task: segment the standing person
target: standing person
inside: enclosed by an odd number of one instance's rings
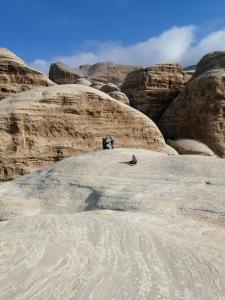
[[[110,142],[107,141],[107,138],[103,138],[102,140],[102,144],[103,150],[109,149],[108,145],[106,145]]]
[[[110,133],[109,138],[112,150],[113,148],[114,150],[115,144],[115,139],[113,135],[111,134]]]

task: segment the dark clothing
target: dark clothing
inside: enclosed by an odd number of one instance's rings
[[[108,143],[106,138],[103,138],[102,140],[102,144],[103,150],[109,149],[109,147],[107,145]]]
[[[132,160],[130,161],[130,165],[136,165],[137,163],[137,159],[134,154],[132,157]]]

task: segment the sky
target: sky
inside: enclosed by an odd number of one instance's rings
[[[188,0],[163,0],[59,0],[0,0],[0,47],[8,48],[27,62],[30,66],[47,74],[51,63],[57,61],[62,61],[72,67],[76,67],[82,64],[90,64],[102,61],[111,61],[118,63],[147,66],[157,63],[170,62],[177,62],[185,66],[195,64],[202,56],[208,52],[219,50],[225,50],[225,0]]]

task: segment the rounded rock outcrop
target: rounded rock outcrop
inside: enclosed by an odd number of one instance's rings
[[[119,91],[119,90],[118,86],[112,83],[106,83],[108,84],[104,84],[101,88],[101,92],[102,91],[106,93],[114,92]]]
[[[123,93],[119,91],[112,91],[114,92],[109,92],[108,95],[109,95],[113,98],[125,104],[130,105],[129,99],[126,94]]]
[[[160,132],[154,123],[144,115],[104,93],[95,89],[82,85],[74,84],[76,85],[61,85],[45,88],[41,88],[26,92],[10,97],[6,98],[0,102],[0,130],[1,134],[0,145],[1,160],[0,167],[0,180],[8,180],[53,163],[66,157],[76,154],[101,149],[102,145],[102,138],[111,133],[115,136],[117,147],[133,147],[149,149],[166,153],[173,153],[166,146],[165,142]]]
[[[3,48],[0,48],[0,100],[10,95],[36,88],[42,86],[50,86],[55,84],[41,73],[28,67],[24,61],[18,57],[13,53],[7,49]]]
[[[189,154],[190,155],[198,155],[211,156],[215,156],[215,155],[211,149],[206,145],[198,141],[191,139],[180,139],[176,140],[171,140],[169,141],[169,145],[171,146],[181,155]]]

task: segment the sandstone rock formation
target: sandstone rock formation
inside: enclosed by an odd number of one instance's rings
[[[49,78],[54,82],[58,84],[72,84],[76,83],[77,79],[82,78],[83,76],[79,70],[76,70],[69,67],[65,64],[61,62],[59,62],[51,64],[49,72]]]
[[[79,78],[78,80],[77,78],[76,84],[82,84],[80,85],[90,86],[91,84],[92,83],[88,80],[83,78]]]
[[[161,133],[153,122],[141,113],[115,100],[108,95],[95,89],[86,86],[74,84],[76,85],[63,85],[46,88],[41,88],[16,95],[5,99],[0,102],[0,131],[1,135],[0,144],[0,154],[1,158],[0,169],[0,180],[8,180],[41,167],[52,163],[65,157],[82,152],[94,151],[102,148],[102,138],[110,133],[115,134],[117,147],[136,147],[171,153],[172,155],[172,150],[167,147]]]
[[[119,101],[128,105],[130,105],[129,99],[128,99],[127,95],[119,91],[115,91],[113,92],[109,92],[108,95],[109,95],[113,98]]]
[[[106,83],[108,84],[104,84],[101,88],[101,92],[102,91],[106,93],[114,92],[119,91],[119,90],[118,86],[112,83]]]
[[[171,140],[169,141],[169,145],[173,147],[178,153],[182,155],[186,154],[199,155],[211,156],[215,156],[215,155],[211,149],[209,147],[202,143],[198,141],[191,139],[179,139],[177,140]]]
[[[10,95],[42,86],[50,86],[55,84],[52,82],[40,72],[33,70],[27,66],[25,62],[23,61],[13,53],[6,49],[0,47],[0,100]]]
[[[132,71],[141,68],[137,66],[115,64],[111,62],[102,62],[91,65],[82,65],[78,68],[73,68],[75,69],[70,68],[64,64],[59,62],[52,65],[50,71],[50,79],[55,82],[60,84],[63,83],[75,83],[70,81],[70,75],[73,79],[74,73],[75,76],[80,75],[86,78],[92,82],[101,81],[99,82],[107,83],[111,82],[118,85],[122,84],[124,80],[128,73]],[[58,70],[59,65],[61,70],[59,72]],[[64,75],[66,71],[66,76]],[[67,77],[69,78],[67,82]]]
[[[104,83],[97,81],[93,81],[95,82],[92,82],[90,86],[96,89],[101,90],[101,89],[104,84]]]
[[[225,69],[225,52],[221,51],[216,51],[207,54],[201,59],[197,65],[195,76],[196,78],[205,72],[212,70],[214,70]]]
[[[200,76],[194,75],[193,79],[189,82],[183,92],[176,98],[162,117],[159,123],[161,129],[166,138],[176,139],[181,138],[190,138],[198,140],[207,145],[216,154],[222,157],[225,157],[225,81],[225,69],[216,69],[208,70],[208,65],[210,66],[212,53],[209,56],[209,63],[207,63],[207,59],[208,55],[201,60],[197,67],[196,73]],[[206,65],[206,71],[202,73]],[[219,67],[217,63],[215,67]]]
[[[188,156],[168,156],[147,151],[134,149],[117,149],[113,151],[103,151],[64,160],[40,171],[23,177],[17,180],[0,185],[0,208],[1,216],[0,228],[1,236],[0,240],[1,254],[0,299],[166,299],[170,300],[191,299],[223,299],[225,292],[225,256],[224,247],[225,197],[225,161],[214,157]],[[134,152],[139,161],[135,167],[131,167],[126,163]]]
[[[160,117],[165,110],[176,97],[184,87],[185,81],[181,66],[177,64],[161,64],[147,68],[143,68],[132,72],[128,74],[122,87],[122,91],[127,95],[130,101],[131,106],[137,109],[145,114],[155,121],[158,121]]]

